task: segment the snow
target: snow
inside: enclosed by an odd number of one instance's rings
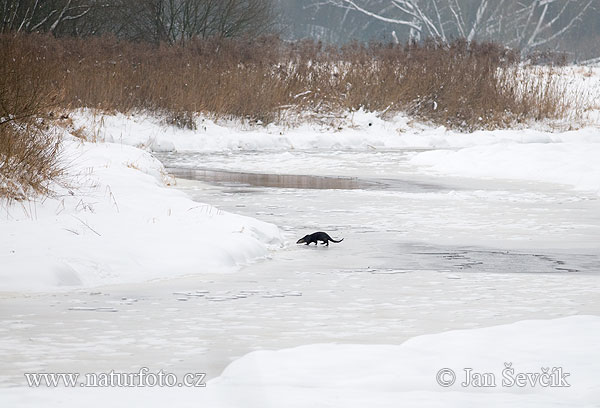
[[[437,405],[439,399],[446,399],[450,390],[454,395],[443,406],[464,406],[469,403],[484,402],[486,406],[517,401],[518,406],[548,406],[569,404],[581,406],[600,401],[600,386],[596,380],[600,374],[600,348],[597,344],[600,339],[600,318],[595,316],[576,316],[548,321],[523,321],[511,324],[480,329],[452,331],[413,338],[400,345],[371,345],[317,344],[276,351],[255,351],[232,363],[220,377],[209,383],[209,387],[229,389],[263,390],[262,400],[270,406],[301,406],[300,400],[307,402],[329,401],[343,407],[360,406],[371,397],[374,406],[397,406],[411,400],[421,406]],[[503,385],[503,372],[506,363],[511,364],[516,373],[540,373],[543,368],[561,367],[571,376],[567,377],[570,387],[552,389],[540,386],[520,387],[510,385],[510,379]],[[464,368],[472,368],[475,373],[494,373],[496,386],[485,389],[460,385],[465,379]],[[457,381],[452,387],[441,387],[436,381],[436,373],[443,368],[450,368],[456,373]],[[252,406],[253,399],[244,395],[245,406]]]
[[[600,386],[597,379],[600,374],[600,316],[572,316],[553,320],[531,320],[484,328],[452,331],[415,337],[399,345],[314,344],[275,351],[263,350],[252,352],[230,364],[221,376],[208,382],[205,388],[190,389],[180,388],[129,389],[107,388],[50,389],[40,388],[6,388],[0,395],[0,405],[17,407],[53,406],[74,407],[78,406],[103,407],[110,401],[110,406],[125,407],[135,406],[160,407],[167,405],[191,406],[267,408],[272,407],[387,407],[408,406],[431,407],[500,406],[537,407],[569,406],[574,407],[595,406],[600,400]],[[483,388],[474,387],[473,383],[465,386],[467,367],[475,373],[490,373],[494,378],[494,386]],[[435,381],[441,369],[452,369],[456,376],[456,383],[444,388]],[[539,382],[539,374],[556,372],[553,383],[561,387],[544,387]],[[529,374],[535,385],[528,383],[521,387],[510,382],[520,373]],[[507,367],[515,371],[504,371]]]
[[[593,143],[532,143],[528,144],[500,143],[492,145],[471,147],[458,150],[436,150],[419,153],[410,160],[411,164],[425,166],[428,171],[443,174],[474,178],[523,180],[539,182],[559,183],[581,190],[595,192],[600,196],[600,130],[597,136],[597,141]]]
[[[126,115],[122,114],[100,115],[88,110],[79,110],[72,115],[75,128],[84,128],[87,133],[105,141],[128,144],[159,152],[207,152],[269,150],[336,149],[392,149],[407,148],[412,149],[459,148],[502,143],[591,143],[598,142],[598,126],[589,126],[574,130],[551,132],[546,129],[522,128],[462,133],[439,127],[434,127],[412,121],[402,113],[383,121],[376,112],[355,111],[344,114],[336,122],[336,127],[322,122],[304,122],[296,127],[289,128],[281,125],[255,126],[245,125],[232,121],[218,123],[205,117],[197,117],[197,130],[183,129],[166,125],[158,118],[145,114]]]
[[[15,203],[6,208],[0,238],[0,291],[56,290],[61,288],[86,287],[112,283],[133,282],[211,271],[233,271],[240,265],[268,256],[270,249],[280,245],[281,237],[277,227],[254,219],[224,212],[210,205],[194,202],[183,193],[166,186],[165,182],[171,182],[161,163],[147,152],[125,145],[110,143],[85,143],[67,136],[63,144],[65,160],[69,163],[71,189],[60,188],[56,197],[31,202]]]

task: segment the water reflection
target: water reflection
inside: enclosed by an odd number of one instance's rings
[[[335,177],[300,175],[292,175],[272,174],[250,173],[218,170],[198,169],[167,167],[168,172],[175,177],[224,185],[237,184],[258,187],[287,188],[302,189],[342,189],[346,190],[359,189],[375,188],[379,183],[375,182],[360,180],[356,178],[346,177]]]

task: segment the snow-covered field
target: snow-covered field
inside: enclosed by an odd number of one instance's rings
[[[600,402],[600,301],[600,126],[592,103],[587,126],[571,129],[564,123],[552,132],[549,125],[463,134],[412,121],[401,115],[383,120],[378,115],[359,111],[326,123],[308,123],[294,128],[250,126],[198,118],[196,131],[170,127],[147,115],[102,115],[87,111],[72,112],[73,132],[98,141],[92,144],[65,134],[64,155],[69,164],[71,188],[58,187],[57,196],[3,208],[0,238],[0,406],[106,406],[134,406],[287,407],[313,405],[320,407],[388,406],[597,406]],[[178,374],[203,371],[210,380],[205,388],[102,389],[24,388],[23,372],[134,372],[143,366]],[[245,172],[275,177],[279,174],[329,177],[318,190],[245,184],[236,175]],[[229,180],[173,180],[156,156],[171,167],[230,171]],[[322,229],[346,240],[341,244],[318,248],[293,245],[300,235]],[[600,93],[599,70],[580,71],[573,86],[585,86],[591,103]],[[467,368],[494,375],[495,387],[461,386]],[[561,367],[570,387],[543,387],[538,381]],[[502,372],[531,373],[523,387],[503,385]],[[456,383],[446,388],[435,381],[440,369],[451,368],[457,375]],[[356,182],[356,187],[335,189],[336,177]]]

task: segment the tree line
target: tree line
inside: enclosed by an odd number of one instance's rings
[[[192,38],[222,37],[227,38],[243,36],[256,37],[269,31],[275,23],[275,9],[272,0],[0,0],[0,32],[50,33],[56,36],[90,36],[110,33],[120,38],[136,41],[182,43]]]
[[[296,36],[319,36],[331,42],[344,42],[349,39],[403,42],[428,39],[444,43],[460,38],[470,41],[493,41],[521,50],[523,54],[545,50],[560,50],[579,55],[600,56],[600,0],[299,0],[295,2],[280,0],[288,12],[304,18],[296,18],[293,27]]]
[[[263,34],[276,32],[291,40],[307,38],[340,44],[353,40],[366,41],[371,40],[402,43],[427,39],[445,43],[461,38],[467,41],[493,41],[521,50],[524,55],[549,49],[567,51],[578,57],[599,57],[600,50],[600,0],[0,0],[0,33],[15,32],[35,32],[50,33],[56,36],[88,36],[110,34],[122,39],[159,43],[184,43],[193,38],[223,37],[255,38]]]

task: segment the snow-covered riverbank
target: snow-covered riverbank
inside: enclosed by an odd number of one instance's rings
[[[210,205],[192,201],[184,194],[166,185],[172,181],[159,161],[143,150],[124,145],[111,143],[87,143],[66,134],[63,144],[63,157],[68,166],[70,188],[57,187],[58,196],[29,202],[15,202],[3,210],[2,233],[0,237],[0,291],[40,291],[86,287],[113,283],[136,282],[212,271],[230,271],[243,264],[268,256],[270,248],[277,248],[281,243],[278,227],[254,219],[224,212]]]

